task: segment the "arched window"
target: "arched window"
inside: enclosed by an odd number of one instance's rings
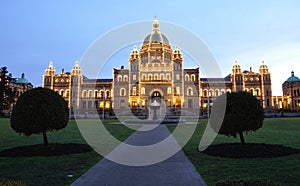
[[[167,80],[171,80],[169,72],[167,75],[166,73],[166,78]]]
[[[89,90],[88,93],[88,97],[92,97],[92,90]]]
[[[141,94],[144,95],[145,95],[145,88],[143,86],[141,89]]]
[[[217,88],[215,91],[215,96],[218,97],[219,95],[219,90]]]
[[[253,96],[254,94],[254,89],[252,88],[251,87],[250,91]]]
[[[203,92],[203,96],[206,97],[208,96],[207,92],[209,92],[205,89]]]
[[[258,87],[256,90],[256,95],[259,96],[260,94],[260,89]]]
[[[118,75],[118,82],[122,82],[122,76],[120,75]]]
[[[196,78],[195,80],[195,74],[192,74],[191,77],[191,81],[195,82]]]
[[[160,74],[160,80],[164,80],[164,74]]]
[[[214,95],[214,91],[212,90],[209,91],[209,96],[213,97]]]
[[[249,89],[247,88],[246,87],[244,91],[246,92],[249,92]]]
[[[154,74],[154,80],[158,80],[158,74]]]
[[[142,77],[143,80],[146,80],[146,74],[143,74]]]
[[[189,81],[189,75],[187,73],[185,76],[185,81]]]
[[[193,90],[190,86],[187,90],[187,95],[189,96],[193,96]]]
[[[94,92],[94,97],[97,98],[98,96],[98,91],[96,89]]]
[[[152,74],[148,74],[148,80],[152,80]]]
[[[86,90],[83,90],[82,92],[82,96],[84,99],[87,95],[86,94]]]
[[[124,75],[124,82],[127,82],[128,80],[128,76],[126,75]]]
[[[63,97],[65,97],[63,88],[61,91],[60,89],[60,95]]]
[[[226,92],[231,93],[231,89],[227,89]]]
[[[168,87],[167,90],[167,94],[171,95],[170,94],[172,93],[171,88],[172,87]]]
[[[120,91],[120,96],[126,96],[126,89],[125,88],[121,88]]]
[[[225,89],[221,89],[221,94],[224,94],[226,92]]]
[[[110,91],[108,90],[106,90],[106,95],[105,93],[106,98],[109,98],[110,96]]]

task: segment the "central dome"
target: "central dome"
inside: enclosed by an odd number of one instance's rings
[[[152,25],[152,29],[153,28],[152,32],[145,37],[143,41],[143,45],[150,43],[157,43],[170,44],[168,38],[163,34],[159,31],[159,24],[156,16]]]

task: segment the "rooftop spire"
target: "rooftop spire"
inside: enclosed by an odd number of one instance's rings
[[[159,31],[159,23],[157,19],[157,16],[155,16],[154,19],[152,26],[154,32],[155,30],[155,32]]]

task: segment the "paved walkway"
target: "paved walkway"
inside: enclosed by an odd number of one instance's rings
[[[79,178],[71,186],[80,186],[84,185],[91,186],[127,186],[153,185],[158,186],[163,185],[182,186],[180,185],[189,186],[207,185],[205,183],[193,165],[189,160],[182,150],[181,150],[170,158],[162,162],[146,166],[129,166],[116,163],[104,158]],[[160,125],[151,131],[137,131],[125,141],[128,144],[139,146],[155,144],[170,135],[169,131],[164,125]],[[125,155],[133,152],[125,152],[130,150],[121,145],[111,153],[117,155]],[[173,140],[169,140],[170,146],[179,146],[173,137]],[[142,157],[146,154],[143,154]]]

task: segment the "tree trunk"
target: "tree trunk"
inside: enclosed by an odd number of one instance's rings
[[[244,147],[245,143],[245,140],[242,132],[239,132],[239,134],[242,146]]]
[[[46,131],[43,131],[43,134],[44,146],[48,146],[48,141]]]

